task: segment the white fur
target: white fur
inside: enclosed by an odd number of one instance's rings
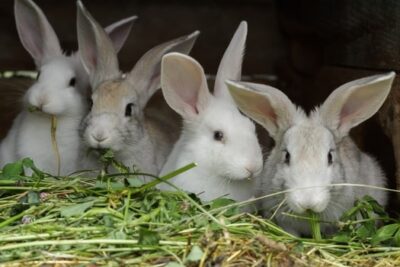
[[[151,97],[160,87],[160,64],[162,56],[168,52],[177,51],[189,53],[199,33],[197,31],[189,35],[164,43],[153,48],[143,55],[129,73],[122,75],[118,65],[118,60],[108,38],[95,20],[82,5],[78,3],[78,24],[81,31],[78,31],[78,37],[79,47],[82,47],[82,60],[89,74],[93,91],[92,95],[93,107],[84,120],[81,129],[81,133],[83,140],[88,147],[96,149],[111,149],[114,153],[116,159],[128,166],[133,165],[141,171],[157,175],[163,165],[167,156],[172,148],[174,139],[169,136],[173,130],[163,122],[157,121],[147,115],[144,111],[148,101]],[[131,103],[131,114],[126,116],[126,111]],[[87,164],[94,162],[90,157]]]
[[[24,108],[15,120],[8,134],[0,145],[0,166],[26,157],[33,159],[38,168],[53,174],[57,173],[57,158],[51,140],[51,115],[56,116],[57,120],[56,138],[61,158],[60,174],[65,175],[77,170],[80,145],[80,140],[78,132],[81,120],[87,111],[86,97],[89,84],[88,77],[77,54],[63,55],[57,36],[40,8],[30,0],[15,0],[15,11],[17,27],[22,43],[34,59],[40,74],[37,80],[27,91],[24,97]],[[117,49],[121,48],[123,42],[126,38],[135,17],[131,17],[109,26],[108,30],[114,35]],[[30,106],[40,110],[33,112],[27,111]]]
[[[284,94],[271,87],[248,83],[227,82],[232,94],[242,111],[252,117],[266,128],[274,139],[276,144],[266,161],[264,170],[261,179],[259,196],[266,195],[286,190],[290,191],[278,197],[265,198],[262,202],[262,212],[267,217],[274,213],[282,201],[286,200],[276,215],[276,219],[278,223],[292,233],[310,235],[310,230],[308,222],[301,220],[297,220],[281,214],[282,211],[291,212],[302,215],[308,210],[320,213],[322,221],[337,222],[344,211],[352,207],[355,200],[367,194],[375,198],[381,205],[385,205],[387,201],[387,195],[385,191],[362,187],[340,186],[330,186],[334,184],[362,184],[380,187],[386,187],[386,179],[380,167],[372,157],[360,151],[348,135],[350,129],[369,118],[378,110],[389,93],[394,76],[394,72],[384,75],[378,75],[358,80],[344,85],[333,92],[321,107],[316,108],[308,117],[300,108],[296,108]],[[331,232],[335,230],[334,224],[322,224],[322,232]],[[332,163],[329,163],[329,152],[332,157]],[[291,155],[288,161],[287,152]]]
[[[47,172],[55,174],[57,173],[56,155],[51,142],[51,115],[57,116],[57,127],[56,136],[61,157],[61,168],[60,173],[65,175],[76,170],[76,163],[79,145],[79,137],[78,132],[80,121],[86,109],[86,103],[82,95],[87,87],[87,77],[83,77],[77,76],[77,73],[82,73],[79,59],[75,56],[70,57],[64,56],[60,56],[45,63],[40,69],[40,75],[37,82],[28,89],[24,97],[24,109],[16,118],[9,132],[0,145],[0,164],[3,165],[6,163],[15,161],[25,157],[31,157],[39,168]],[[73,86],[69,86],[69,82],[74,76],[77,84],[84,85],[80,88]],[[42,111],[29,112],[28,107],[40,107]]]
[[[176,186],[183,190],[195,193],[204,201],[208,201],[221,197],[225,197],[240,201],[247,200],[254,196],[254,177],[260,173],[262,168],[262,155],[255,131],[255,125],[247,118],[241,115],[231,98],[223,82],[225,79],[232,78],[240,79],[242,58],[248,25],[243,21],[234,36],[221,62],[215,84],[214,95],[209,92],[204,72],[200,65],[193,59],[187,56],[176,53],[172,53],[164,56],[162,64],[162,90],[168,104],[183,117],[184,123],[183,130],[180,137],[162,170],[160,174],[165,174],[195,161],[198,166],[170,180]],[[221,131],[225,137],[220,141],[214,139],[215,131]],[[159,188],[165,190],[171,190],[170,185],[160,183]]]

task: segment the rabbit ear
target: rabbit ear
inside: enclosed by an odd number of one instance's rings
[[[244,21],[242,21],[239,26],[234,35],[229,45],[224,54],[218,69],[215,82],[214,91],[214,95],[232,102],[231,96],[226,88],[225,81],[228,80],[235,80],[239,81],[241,78],[241,72],[243,56],[245,48],[245,44],[247,35],[247,23]]]
[[[345,84],[333,91],[320,108],[320,112],[323,119],[323,123],[329,128],[336,132],[339,138],[343,137],[349,133],[350,129],[354,127],[373,116],[377,112],[384,102],[389,93],[395,76],[394,72],[372,76],[356,80]]]
[[[159,45],[150,50],[141,57],[132,70],[127,76],[127,81],[131,83],[140,95],[140,103],[143,108],[146,104],[155,91],[160,88],[161,60],[164,55],[170,52],[179,52],[187,54],[190,52],[199,34],[198,30],[193,33]]]
[[[95,89],[102,81],[118,78],[120,75],[116,52],[110,39],[98,22],[94,20],[94,19],[84,7],[81,1],[77,1],[77,23],[78,39],[79,51],[83,65],[90,76],[91,86]]]
[[[35,61],[35,64],[39,67],[47,60],[52,57],[58,56],[62,54],[62,51],[57,37],[52,27],[49,23],[46,17],[40,8],[35,3],[30,0],[15,0],[15,4],[14,8],[17,30],[21,41],[24,47],[31,55]]]
[[[107,33],[113,44],[115,51],[118,53],[124,44],[132,28],[133,23],[137,20],[137,16],[132,16],[127,18],[126,18],[116,22],[110,25],[105,28],[105,32]]]
[[[190,57],[179,53],[171,53],[163,56],[161,67],[161,84],[164,97],[171,108],[173,109],[184,118],[191,119],[195,117],[206,108],[212,96],[208,90],[207,81],[203,69],[199,63]]]
[[[269,86],[265,85],[251,83],[226,81],[229,91],[240,110],[248,116],[266,128],[266,129],[274,140],[277,140],[282,133],[293,124],[297,112],[295,106],[284,93],[279,90]]]

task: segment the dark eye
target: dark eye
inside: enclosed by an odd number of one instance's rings
[[[41,73],[40,70],[37,74],[36,80],[38,80],[40,76]]]
[[[330,150],[327,157],[328,159],[328,165],[332,165],[333,163],[333,155],[332,150]]]
[[[125,117],[126,115],[127,117],[132,115],[132,109],[134,104],[132,103],[128,103],[126,107],[125,113]]]
[[[284,163],[288,165],[290,164],[290,157],[291,159],[290,153],[286,150],[284,150]]]
[[[223,132],[221,131],[214,131],[214,140],[218,141],[222,141],[224,137]]]
[[[88,98],[89,108],[91,109],[93,105],[93,100],[90,98]]]
[[[74,77],[70,79],[69,84],[70,87],[74,87],[76,83],[76,78]]]

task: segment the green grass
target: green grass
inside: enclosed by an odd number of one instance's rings
[[[226,199],[218,199],[206,205],[193,196],[179,190],[175,192],[161,192],[153,188],[158,182],[166,182],[174,176],[195,166],[189,165],[166,176],[146,184],[141,183],[134,171],[113,161],[110,155],[105,155],[106,168],[96,177],[88,172],[81,172],[65,177],[52,177],[35,168],[32,161],[27,159],[5,166],[0,176],[0,264],[15,265],[40,265],[45,263],[58,266],[72,265],[91,266],[105,265],[110,266],[216,266],[317,266],[400,266],[400,225],[398,221],[390,218],[374,200],[368,197],[357,202],[354,207],[343,215],[340,232],[332,237],[321,236],[318,215],[310,213],[310,225],[314,238],[298,238],[278,227],[274,223],[259,216],[240,212],[240,204]],[[105,172],[111,165],[122,173],[110,175]],[[32,177],[23,175],[23,167],[33,169]],[[375,221],[378,216],[385,222],[385,226],[377,226]]]

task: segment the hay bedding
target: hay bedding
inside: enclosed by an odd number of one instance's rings
[[[187,266],[396,266],[400,264],[400,223],[390,218],[374,200],[367,197],[355,204],[354,208],[345,213],[340,224],[342,230],[333,237],[319,237],[317,216],[310,216],[310,225],[314,230],[314,238],[298,238],[286,232],[271,222],[256,215],[240,213],[239,204],[226,199],[218,199],[204,206],[195,196],[181,192],[160,192],[153,187],[162,180],[158,179],[144,185],[129,168],[118,164],[109,156],[104,159],[107,165],[112,164],[122,172],[110,175],[101,170],[97,178],[90,178],[89,172],[76,173],[66,177],[55,177],[42,172],[36,168],[31,160],[27,159],[5,166],[0,177],[0,261],[3,266],[68,266],[72,265],[91,266]],[[172,177],[193,167],[193,164],[161,178],[167,182]],[[387,225],[379,227],[375,225],[376,215]],[[24,176],[24,167],[34,170],[32,176]]]

